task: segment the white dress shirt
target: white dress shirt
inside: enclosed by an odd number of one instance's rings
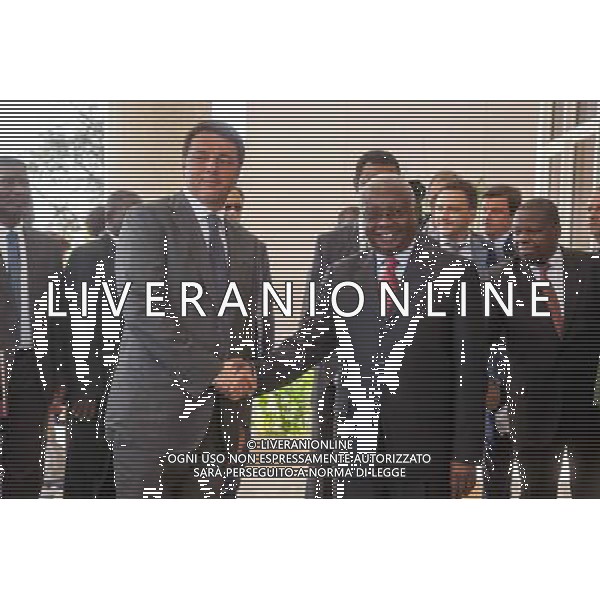
[[[548,274],[547,278],[550,283],[556,292],[559,301],[561,313],[564,314],[564,293],[565,285],[564,280],[565,276],[564,267],[564,259],[562,249],[559,247],[555,254],[548,260]],[[532,263],[531,268],[536,280],[541,281],[541,271],[540,266]]]
[[[17,348],[21,349],[29,349],[33,348],[33,342],[31,318],[29,307],[29,288],[28,267],[26,243],[22,223],[20,223],[13,231],[17,232],[18,237],[20,260],[20,297],[19,301],[20,327],[20,337]],[[3,262],[5,268],[8,272],[8,263],[7,254],[8,250],[7,235],[11,230],[0,224],[0,258]]]
[[[510,231],[503,236],[500,237],[495,240],[493,240],[487,236],[486,237],[488,243],[493,245],[497,257],[497,261],[503,259],[505,255],[505,248],[507,243],[510,236]]]
[[[452,252],[466,258],[471,258],[471,253],[472,231],[468,232],[464,240],[457,242],[448,238],[444,235],[433,231],[432,236],[439,241],[438,242],[443,249],[449,252]]]

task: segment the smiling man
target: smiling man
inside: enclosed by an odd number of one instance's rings
[[[514,238],[518,255],[505,267],[494,282],[505,298],[509,282],[514,283],[513,294],[516,308],[512,317],[508,317],[496,306],[490,320],[493,337],[504,336],[507,357],[510,364],[510,407],[511,425],[519,461],[524,476],[521,498],[553,498],[557,496],[561,458],[566,446],[571,470],[571,493],[574,498],[600,498],[600,408],[594,402],[594,388],[600,350],[600,260],[589,254],[559,245],[561,230],[558,208],[551,200],[541,198],[523,202],[516,214],[513,223]],[[536,282],[542,285],[536,291],[540,300],[534,310],[545,312],[546,316],[534,316],[532,285]]]
[[[188,134],[183,147],[184,188],[173,196],[129,210],[116,244],[116,275],[118,284],[133,282],[124,311],[120,355],[107,404],[106,435],[113,443],[117,497],[142,498],[145,488],[158,489],[162,471],[161,460],[167,452],[236,452],[243,448],[249,426],[250,404],[240,391],[240,387],[251,388],[254,380],[253,368],[237,359],[225,364],[232,357],[258,358],[267,346],[270,324],[261,317],[259,302],[263,282],[270,279],[266,246],[242,226],[224,219],[224,209],[228,195],[236,182],[244,160],[244,144],[238,133],[229,125],[216,121],[205,121],[193,128]],[[235,496],[237,480],[199,482],[193,478],[193,468],[167,466],[163,478],[163,497]],[[192,308],[182,317],[182,282],[200,282],[205,292],[202,298],[206,318]],[[218,318],[217,311],[230,281],[236,283],[245,305],[252,308],[247,319],[233,308]],[[146,316],[145,302],[146,282],[164,283],[164,295],[159,304],[163,316]]]
[[[468,261],[445,252],[425,236],[418,235],[418,212],[414,195],[409,185],[399,176],[382,175],[374,178],[363,190],[362,197],[365,219],[365,232],[369,246],[366,252],[343,259],[328,269],[319,284],[319,300],[315,318],[308,316],[297,333],[286,340],[263,361],[259,361],[259,387],[266,390],[284,386],[333,353],[340,375],[336,385],[335,412],[335,435],[354,439],[358,451],[386,453],[431,453],[432,463],[408,467],[406,478],[352,478],[338,482],[345,498],[459,498],[468,495],[475,483],[475,466],[483,457],[484,396],[486,375],[487,350],[482,324],[483,303],[476,267]],[[338,283],[352,281],[361,287],[365,296],[364,310],[352,317],[342,317],[331,309],[331,292]],[[386,318],[379,317],[379,287],[385,281],[397,295],[402,280],[409,283],[411,292],[409,317],[402,316],[390,305]],[[436,301],[436,308],[447,313],[447,317],[428,317],[425,299],[428,282],[446,291]],[[347,313],[356,308],[356,290],[348,288],[337,294],[337,304]],[[468,316],[459,316],[459,298],[463,281],[469,309]]]

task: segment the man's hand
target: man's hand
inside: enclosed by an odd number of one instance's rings
[[[95,416],[98,405],[98,401],[96,399],[82,398],[71,404],[71,414],[80,421],[91,421]]]
[[[253,365],[249,362],[240,358],[232,358],[224,363],[221,371],[213,381],[214,388],[228,398],[237,401],[243,398],[251,396],[256,392],[257,382],[255,371]]]
[[[463,498],[469,495],[475,486],[476,482],[476,469],[475,465],[456,461],[450,463],[450,473],[451,495],[452,498]]]
[[[499,383],[494,380],[490,378],[488,381],[488,386],[486,396],[486,408],[493,411],[497,409],[500,403],[500,387]]]
[[[66,389],[64,385],[53,392],[51,402],[48,411],[49,416],[53,416],[60,417],[63,413],[66,407],[65,405]]]

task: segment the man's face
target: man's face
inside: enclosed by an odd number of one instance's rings
[[[191,194],[203,202],[210,210],[218,211],[223,208],[230,190],[236,183],[241,168],[235,144],[211,132],[201,132],[192,139],[184,165],[184,176],[187,187]]]
[[[232,191],[228,196],[224,208],[225,219],[229,221],[240,221],[242,216],[243,204],[242,196],[236,190],[232,190]]]
[[[374,177],[378,175],[398,175],[400,170],[394,165],[384,165],[368,163],[363,166],[359,179],[358,184],[359,191]]]
[[[504,197],[494,197],[485,199],[483,210],[484,229],[488,237],[495,240],[507,234],[511,226],[511,216],[509,206],[508,199]]]
[[[594,197],[590,200],[588,204],[589,228],[590,233],[594,238],[598,242],[600,242],[600,195]]]
[[[26,171],[18,166],[0,167],[0,215],[4,216],[7,221],[18,223],[24,216],[29,206],[30,200]]]
[[[365,198],[365,233],[372,247],[378,252],[385,254],[391,254],[405,250],[410,246],[416,234],[418,225],[414,198],[410,192],[401,193],[397,190],[384,188],[369,195]]]
[[[475,216],[475,210],[471,209],[469,202],[464,192],[457,190],[449,190],[447,191],[442,191],[437,197],[433,205],[432,218],[432,222],[437,232],[450,240],[459,242],[464,240],[473,221]]]
[[[556,252],[560,235],[560,229],[554,226],[544,211],[538,209],[526,207],[517,211],[513,224],[513,233],[518,253],[522,258],[536,262],[545,262]]]

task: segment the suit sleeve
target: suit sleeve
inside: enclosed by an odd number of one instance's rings
[[[274,317],[271,311],[267,316],[262,316],[262,304],[260,301],[255,309],[257,325],[256,339],[257,357],[260,358],[267,355],[274,343],[275,329]],[[266,246],[261,243],[258,250],[259,258],[258,262],[259,266],[255,292],[255,298],[262,298],[262,292],[263,282],[271,282],[270,262]]]
[[[331,274],[329,270],[321,279],[317,287],[317,297],[314,317],[306,314],[300,327],[295,334],[286,339],[268,354],[266,358],[257,362],[259,392],[266,392],[286,386],[314,366],[320,363],[336,348],[338,343],[330,301],[331,281]]]
[[[456,460],[464,462],[479,462],[483,459],[484,443],[484,424],[485,392],[487,380],[487,364],[489,349],[489,342],[485,326],[483,301],[479,277],[475,266],[471,264],[467,268],[462,280],[466,285],[466,316],[456,315],[455,341],[460,346],[455,350],[458,363],[458,379],[455,400],[455,420],[454,453]]]
[[[123,309],[123,334],[121,347],[136,348],[150,357],[162,368],[168,370],[177,386],[193,396],[200,396],[210,385],[220,370],[221,362],[214,354],[214,350],[207,341],[187,334],[186,329],[181,326],[169,300],[170,294],[181,293],[179,289],[170,291],[166,286],[160,290],[164,297],[164,302],[153,302],[153,312],[163,311],[165,316],[146,316],[146,282],[166,282],[167,269],[165,240],[167,235],[166,217],[156,207],[140,206],[130,211],[123,224],[116,246],[115,266],[118,289],[120,294],[126,282],[131,282],[130,292]]]
[[[81,392],[81,388],[77,384],[77,380],[73,348],[72,327],[65,287],[66,287],[66,275],[62,267],[62,250],[58,245],[54,251],[56,255],[53,272],[57,277],[57,302],[59,311],[64,312],[67,316],[58,316],[48,317],[47,326],[48,352],[43,363],[44,377],[47,383],[48,389],[52,394],[63,385]]]
[[[324,261],[322,245],[322,237],[320,236],[316,239],[313,255],[313,260],[310,272],[310,276],[309,281],[319,282],[323,275],[324,267]]]

